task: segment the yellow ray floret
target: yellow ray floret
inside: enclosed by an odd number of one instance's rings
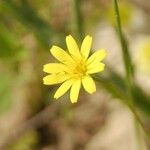
[[[66,51],[57,46],[53,46],[50,50],[51,54],[59,61],[56,63],[51,63],[44,65],[43,70],[45,72],[50,74],[43,78],[44,84],[49,85],[59,84],[62,83],[62,84],[55,93],[54,98],[57,99],[62,96],[70,89],[70,99],[72,103],[73,103],[77,102],[79,95],[80,90],[82,84],[85,91],[86,91],[91,94],[95,92],[96,90],[96,86],[94,81],[90,74],[93,74],[98,73],[104,70],[105,65],[101,62],[106,56],[106,51],[103,49],[97,51],[89,57],[92,44],[92,37],[88,35],[85,37],[83,41],[80,50],[76,42],[73,37],[70,35],[66,37],[66,42],[68,50],[69,51]]]

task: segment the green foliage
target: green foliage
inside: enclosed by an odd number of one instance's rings
[[[0,57],[3,58],[10,58],[15,56],[16,52],[17,51],[18,51],[19,44],[16,42],[16,39],[4,25],[5,24],[0,24]]]
[[[31,6],[28,2],[27,0],[21,0],[20,4],[19,4],[12,0],[5,0],[4,3],[9,13],[9,15],[12,15],[17,19],[24,25],[27,27],[30,32],[34,33],[34,34],[43,46],[47,48],[49,46],[51,39],[52,35],[53,37],[54,32],[46,21],[41,18],[38,14]]]

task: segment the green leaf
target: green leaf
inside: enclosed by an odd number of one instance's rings
[[[96,76],[94,77],[96,81],[100,83],[100,87],[101,86],[107,91],[111,94],[112,94],[113,97],[118,98],[124,103],[129,104],[130,104],[131,100],[130,101],[130,96],[127,91],[128,89],[127,85],[126,84],[126,80],[117,73],[112,70],[109,67],[106,72],[107,72],[105,76]],[[149,95],[140,88],[139,85],[135,84],[134,83],[134,87],[132,89],[133,97],[133,101],[132,101],[134,106],[136,107],[146,115],[150,116],[150,95]]]
[[[7,57],[11,57],[15,54],[15,50],[17,46],[15,42],[15,38],[13,36],[3,24],[0,24],[0,57],[3,58]]]
[[[21,0],[20,3],[16,3],[15,1],[11,0],[5,0],[4,3],[6,5],[6,9],[7,7],[9,13],[14,15],[16,19],[17,19],[24,25],[28,28],[28,30],[32,32],[43,45],[44,46],[47,48],[49,46],[51,39],[52,35],[53,37],[54,32],[53,30],[46,21],[41,18],[38,14],[30,5],[27,0]]]

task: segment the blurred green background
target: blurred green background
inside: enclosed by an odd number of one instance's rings
[[[0,150],[85,150],[137,150],[141,147],[148,150],[148,143],[140,128],[134,121],[133,117],[129,110],[117,100],[120,96],[111,96],[107,87],[108,86],[114,83],[125,93],[124,85],[122,83],[122,77],[124,77],[120,47],[115,30],[115,20],[112,1],[108,0],[35,0],[31,1],[27,0],[1,0],[0,3]],[[65,42],[65,37],[69,34],[73,35],[80,44],[85,35],[89,34],[93,36],[93,49],[105,48],[108,52],[108,57],[106,61],[110,68],[119,74],[121,79],[111,72],[111,76],[106,70],[103,75],[110,76],[109,80],[103,79],[101,87],[98,82],[97,93],[93,95],[89,95],[83,91],[81,91],[78,104],[73,105],[70,103],[68,94],[57,101],[53,101],[53,95],[57,86],[44,86],[41,79],[46,75],[42,72],[43,65],[52,61],[49,50],[53,44],[66,49]],[[141,88],[136,90],[135,94],[139,100],[135,102],[139,113],[144,122],[146,128],[150,130],[150,101],[149,97],[150,81],[150,47],[149,43],[150,35],[150,2],[146,0],[141,1],[137,0],[120,0],[119,4],[123,30],[130,42],[131,55],[136,70],[135,73],[136,82]],[[30,120],[33,116],[34,120]],[[117,124],[112,124],[114,122]]]

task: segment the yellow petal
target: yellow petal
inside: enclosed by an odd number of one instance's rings
[[[54,46],[50,49],[50,50],[53,56],[61,62],[68,65],[74,64],[74,62],[70,55],[62,49],[60,47]]]
[[[87,67],[88,70],[87,73],[92,74],[100,72],[104,70],[105,64],[98,62],[96,63],[92,63],[88,66]]]
[[[68,80],[66,81],[59,87],[54,96],[54,98],[58,99],[60,97],[66,93],[69,89],[71,86],[73,82],[73,80]]]
[[[97,51],[88,58],[87,63],[88,64],[92,63],[93,61],[96,62],[103,60],[106,56],[107,52],[106,54],[106,50],[102,49]]]
[[[91,49],[92,41],[92,37],[88,35],[88,36],[85,37],[82,43],[81,48],[81,53],[84,59],[87,59],[89,55]]]
[[[64,64],[58,63],[50,63],[45,65],[44,64],[43,70],[44,72],[49,73],[57,73],[62,72],[66,70],[66,66]]]
[[[94,80],[89,76],[85,76],[84,78],[83,76],[82,83],[84,88],[87,92],[91,94],[95,92],[96,90],[96,86]]]
[[[72,36],[70,35],[66,37],[66,41],[67,47],[69,52],[73,57],[79,59],[77,58],[81,58],[81,55],[79,51],[79,48],[76,42]]]
[[[73,84],[71,88],[70,94],[70,98],[72,103],[76,103],[78,99],[79,93],[81,86],[81,80],[76,80]]]
[[[69,78],[67,75],[60,73],[56,74],[49,75],[43,78],[43,80],[45,85],[49,85],[58,84],[63,82]]]

